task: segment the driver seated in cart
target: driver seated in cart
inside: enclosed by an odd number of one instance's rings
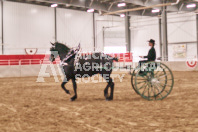
[[[156,59],[156,52],[154,47],[155,45],[155,40],[151,39],[147,42],[149,42],[149,46],[151,47],[149,51],[147,56],[139,56],[140,58],[144,58],[148,59],[146,60],[139,61],[139,66],[141,69],[141,66],[145,63],[153,61],[157,60]],[[140,70],[139,74],[143,74],[145,72],[141,70]]]

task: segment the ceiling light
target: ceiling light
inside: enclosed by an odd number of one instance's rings
[[[120,3],[116,6],[121,7],[127,6],[126,5],[126,3]]]
[[[90,13],[94,12],[94,9],[89,9],[86,11]]]
[[[161,11],[158,9],[154,9],[153,8],[152,13],[157,13]]]
[[[70,7],[71,5],[70,4],[66,4],[66,7]]]
[[[120,17],[125,17],[125,14],[121,14]]]
[[[57,4],[52,4],[51,7],[57,7],[59,5]]]
[[[196,7],[196,4],[189,4],[185,7],[189,8],[193,8]]]
[[[34,14],[38,12],[36,9],[31,9],[31,13]]]

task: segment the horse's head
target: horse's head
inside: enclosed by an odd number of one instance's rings
[[[55,59],[58,55],[54,53],[57,52],[56,45],[56,43],[51,43],[52,47],[50,48],[51,54],[49,59],[51,62],[55,61]]]
[[[51,43],[52,47],[50,48],[51,54],[49,59],[51,62],[55,61],[56,57],[60,56],[61,58],[61,56],[65,57],[65,56],[68,52],[70,49],[65,45],[61,43],[55,42],[56,43]]]

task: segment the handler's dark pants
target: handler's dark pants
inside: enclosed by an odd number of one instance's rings
[[[141,66],[145,64],[146,63],[151,62],[153,61],[144,60],[143,61],[139,61],[139,63],[138,67],[141,68]],[[153,70],[157,68],[157,63],[153,63],[156,64],[154,66],[151,64],[150,64],[146,67],[153,69]],[[144,70],[140,70],[140,73],[144,72]]]
[[[140,69],[143,64],[144,66],[144,63],[150,62],[147,60],[141,60],[143,61],[139,61],[139,64],[138,66]]]

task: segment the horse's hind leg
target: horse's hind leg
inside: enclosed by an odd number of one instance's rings
[[[104,94],[105,98],[108,98],[108,94],[109,82],[104,90]]]
[[[77,97],[77,89],[76,80],[74,79],[72,79],[73,87],[75,95],[71,98],[71,101],[74,101]]]
[[[108,83],[105,89],[104,90],[104,95],[107,101],[108,97],[108,88],[110,87],[109,80],[107,77],[102,74],[101,75],[107,82]]]
[[[67,79],[65,78],[61,85],[62,89],[68,94],[70,94],[69,89],[68,91],[65,87],[65,84],[71,79]]]
[[[109,74],[109,77],[103,76],[104,78],[107,82],[108,83],[105,89],[104,90],[104,95],[107,101],[108,100],[113,100],[114,84],[112,79]],[[108,95],[108,90],[109,86],[111,88],[111,92],[109,98]]]
[[[113,100],[114,87],[114,83],[112,79],[112,78],[109,79],[109,83],[111,90],[111,92],[109,97],[108,100]]]

